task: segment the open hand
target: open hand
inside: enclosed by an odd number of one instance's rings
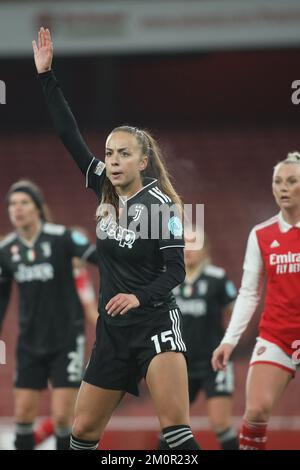
[[[234,346],[228,343],[222,343],[224,344],[220,344],[218,348],[217,347],[213,353],[211,363],[214,371],[221,370],[226,370],[227,365],[232,352],[234,348]]]
[[[42,73],[50,70],[52,62],[53,56],[53,45],[51,37],[50,31],[41,27],[38,33],[38,44],[34,41],[32,41],[32,45],[34,54],[34,58],[36,67],[38,73]]]

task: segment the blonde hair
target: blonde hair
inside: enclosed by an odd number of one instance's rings
[[[274,168],[274,174],[275,172],[281,164],[300,164],[300,154],[298,151],[294,151],[288,153],[286,158],[276,164]]]
[[[171,182],[171,178],[169,173],[163,156],[160,148],[157,142],[148,131],[136,128],[131,126],[123,125],[112,130],[111,134],[118,132],[125,132],[135,136],[141,148],[142,154],[148,156],[148,163],[146,168],[141,173],[142,180],[147,177],[158,179],[158,184],[163,192],[170,197],[173,203],[177,206],[180,213],[183,205],[180,197],[174,188]],[[119,200],[118,195],[114,187],[107,177],[104,183],[101,201],[96,213],[97,220],[101,219],[103,216],[107,215],[107,212],[102,213],[101,208],[102,204],[110,204],[115,208],[116,214],[118,214],[119,204]]]

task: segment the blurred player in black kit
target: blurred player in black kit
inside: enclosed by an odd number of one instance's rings
[[[206,235],[203,248],[199,245],[198,250],[185,249],[184,254],[186,270],[186,277],[184,282],[173,291],[178,305],[183,315],[183,335],[187,348],[188,361],[189,393],[190,403],[194,403],[200,391],[204,391],[209,419],[213,430],[223,450],[238,450],[237,432],[231,427],[232,396],[234,387],[233,364],[229,363],[225,371],[213,371],[211,364],[211,355],[215,348],[223,337],[226,324],[230,317],[237,291],[223,269],[212,264],[209,243]],[[158,449],[167,449],[166,444],[161,435]],[[187,239],[193,235],[187,231],[186,235]],[[199,236],[199,241],[203,237]]]
[[[19,290],[19,334],[17,346],[17,366],[15,380],[15,404],[16,434],[15,445],[17,450],[28,450],[34,448],[33,424],[37,414],[42,391],[48,387],[48,379],[52,386],[52,412],[58,449],[65,450],[69,448],[70,434],[70,427],[73,417],[73,410],[77,393],[82,377],[85,342],[83,310],[76,290],[72,267],[72,257],[78,257],[98,264],[96,249],[82,234],[69,230],[64,226],[47,223],[46,208],[41,190],[31,181],[23,180],[12,185],[8,192],[6,199],[9,217],[15,231],[0,241],[0,329],[8,305],[13,279],[17,283]]]
[[[171,449],[200,449],[190,429],[187,370],[185,356],[186,348],[181,335],[181,315],[171,291],[177,285],[183,281],[185,274],[183,255],[184,240],[180,211],[181,202],[170,181],[157,144],[149,133],[134,127],[126,126],[117,127],[109,135],[106,142],[105,163],[98,160],[92,155],[83,140],[73,116],[51,68],[53,49],[49,30],[40,28],[38,44],[33,42],[35,62],[48,107],[56,129],[64,144],[86,178],[86,185],[95,192],[100,202],[97,212],[97,243],[101,280],[101,286],[96,341],[80,390],[76,406],[71,442],[71,450],[97,450],[99,441],[112,414],[126,392],[138,395],[138,382],[144,377],[153,399],[163,435]],[[169,214],[166,221],[162,214],[163,210]],[[152,210],[157,211],[153,218]]]

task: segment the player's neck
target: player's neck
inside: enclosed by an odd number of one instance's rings
[[[282,210],[282,215],[284,220],[289,224],[293,226],[297,225],[300,221],[300,208],[292,211]]]
[[[186,277],[185,281],[188,283],[192,283],[198,278],[202,271],[206,263],[205,262],[201,262],[201,263],[195,266],[186,267]]]
[[[28,242],[31,242],[36,239],[37,236],[41,230],[42,226],[42,224],[40,220],[38,220],[30,225],[19,229],[17,231],[18,235],[22,238]]]
[[[129,198],[133,196],[143,188],[143,185],[141,180],[139,179],[123,187],[118,186],[116,189],[117,192],[120,197],[125,199]]]

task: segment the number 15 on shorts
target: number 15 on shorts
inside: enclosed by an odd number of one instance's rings
[[[173,331],[171,330],[166,330],[168,331],[161,332],[160,335],[155,335],[151,337],[151,341],[153,341],[155,346],[156,352],[158,354],[162,352],[162,348],[162,344],[169,342],[170,342],[171,348],[172,349],[169,349],[163,348],[163,350],[170,350],[175,352],[176,348],[173,336]]]

